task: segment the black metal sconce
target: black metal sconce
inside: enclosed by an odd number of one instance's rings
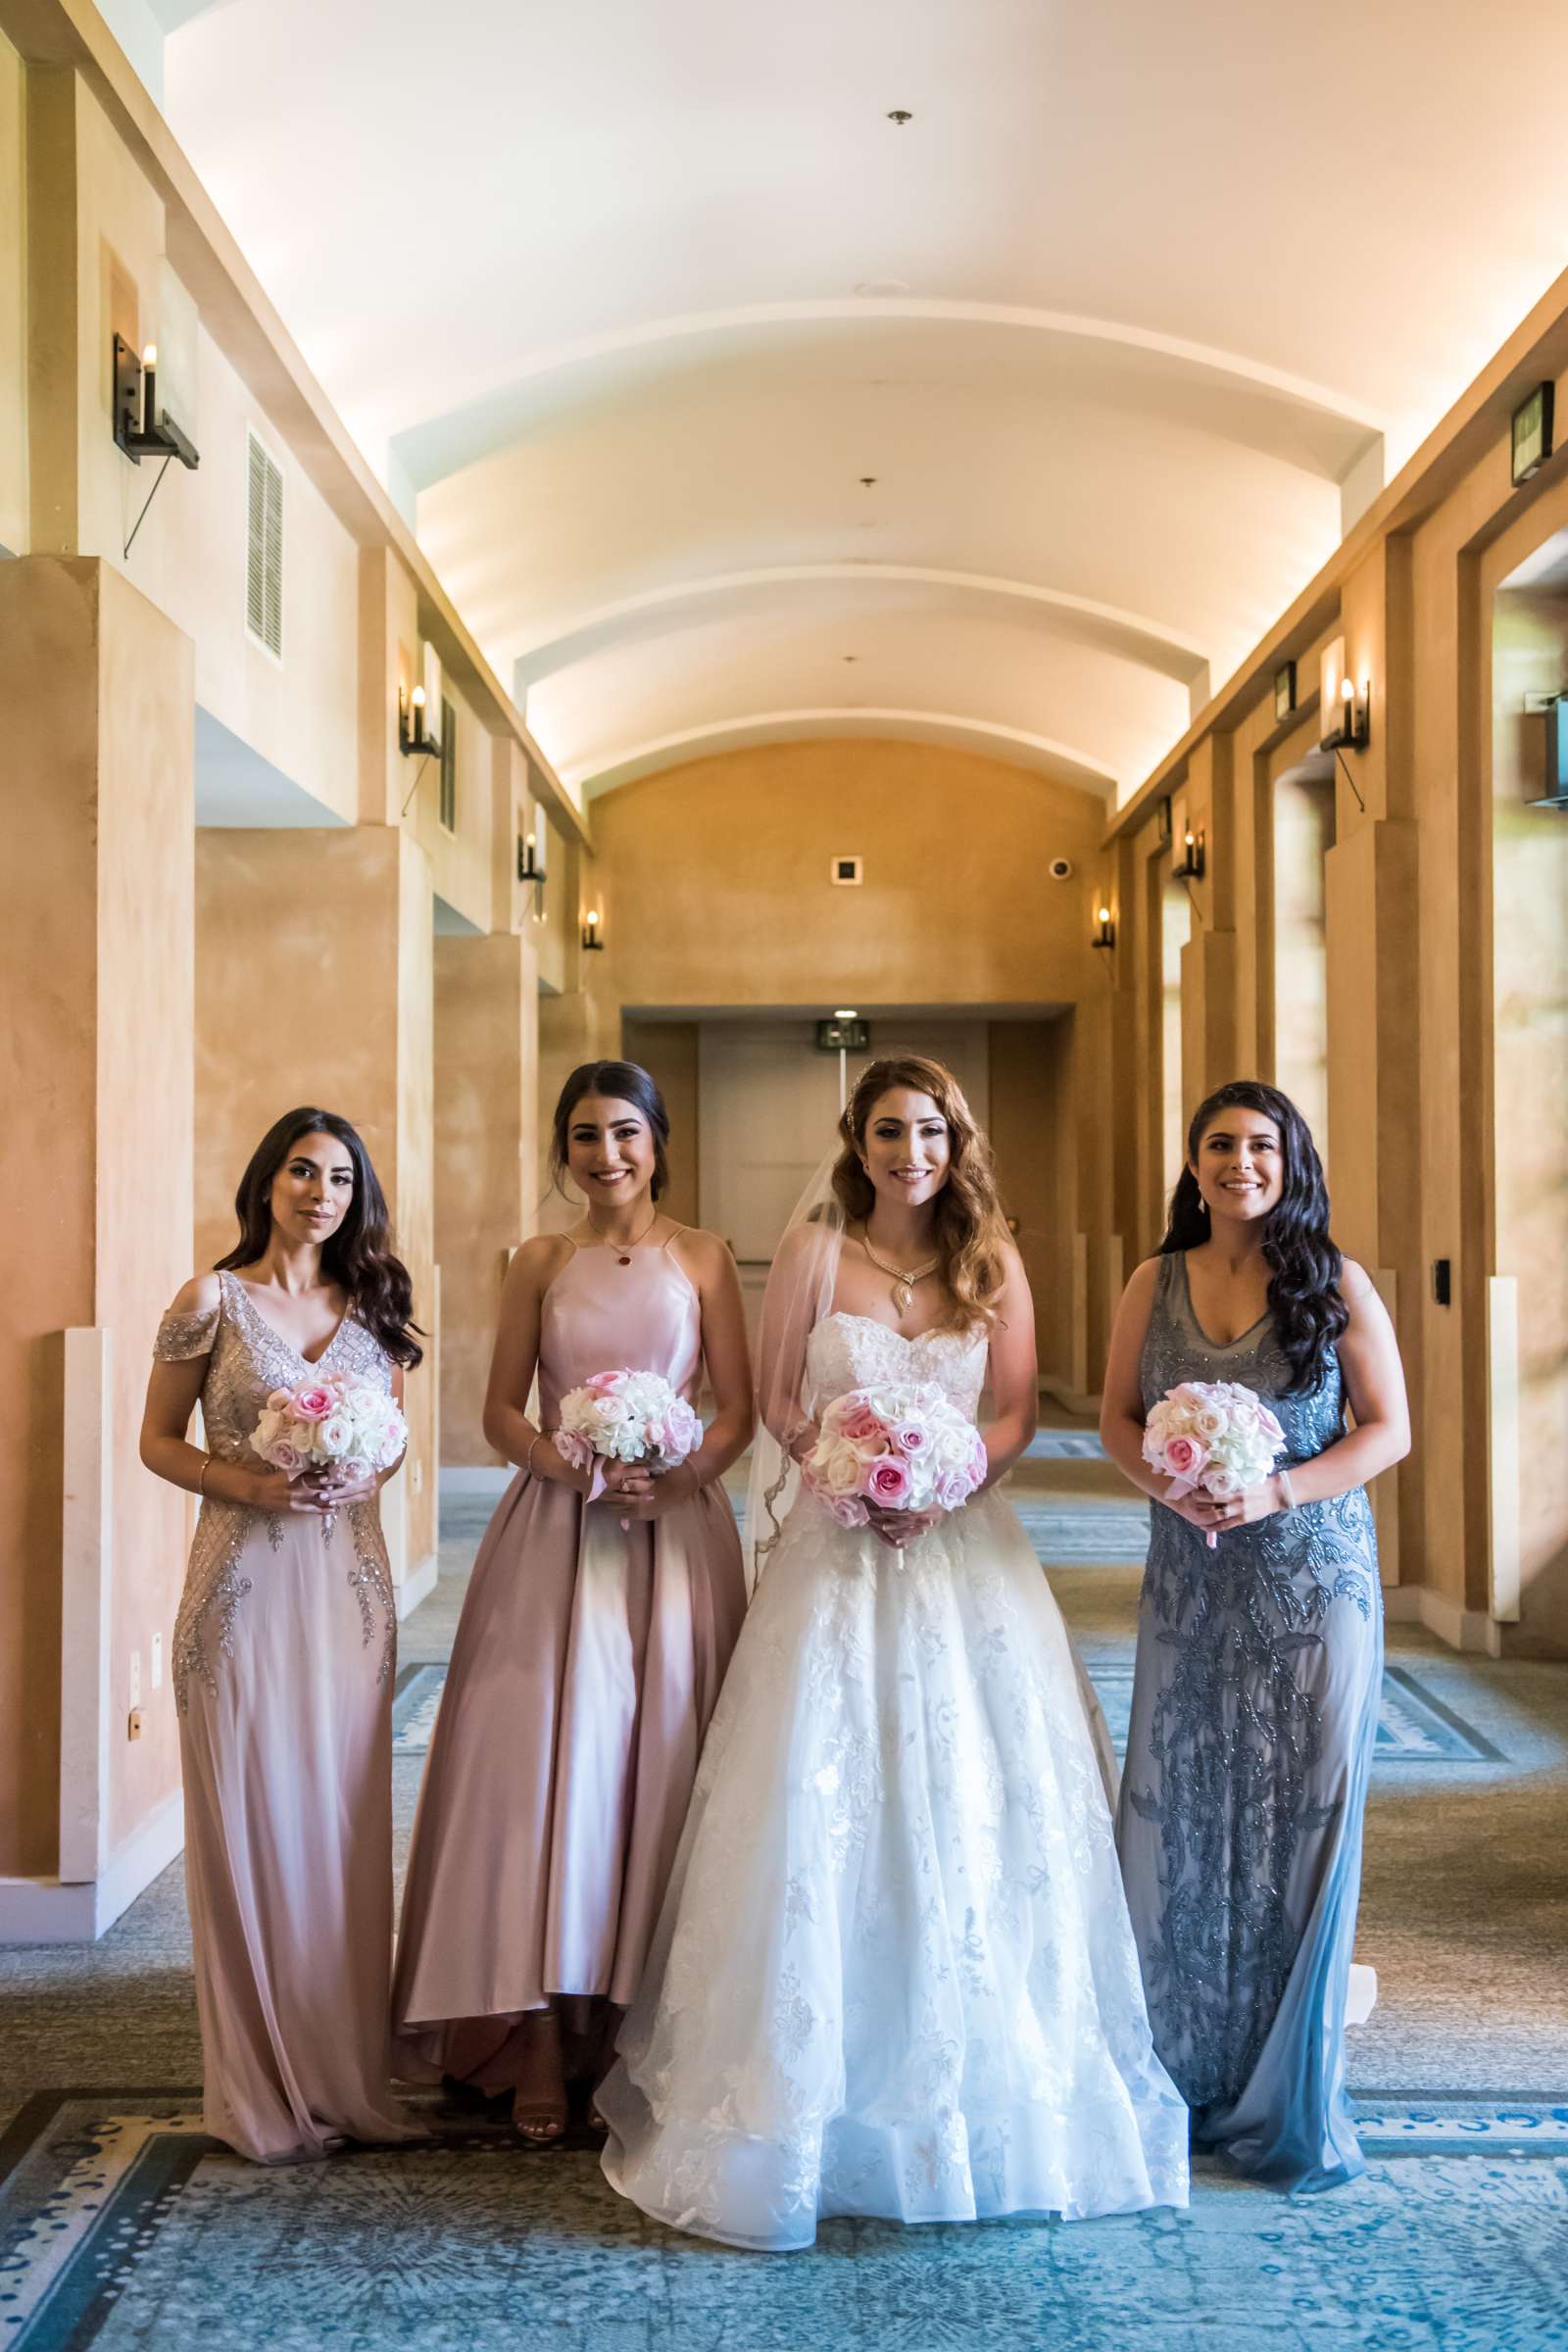
[[[441,757],[441,744],[438,736],[430,731],[425,690],[422,684],[414,688],[411,696],[401,684],[399,690],[399,744],[404,757]]]
[[[1330,720],[1329,729],[1320,739],[1320,748],[1334,750],[1344,747],[1361,749],[1366,747],[1370,734],[1369,690],[1364,686],[1360,691],[1348,673],[1341,679],[1337,710]]]
[[[1198,879],[1203,877],[1205,860],[1205,836],[1201,830],[1196,832],[1190,825],[1185,829],[1182,859],[1172,866],[1172,876],[1177,879]]]
[[[517,856],[516,874],[519,883],[543,884],[546,878],[544,866],[540,859],[536,835],[531,832],[525,837],[517,835],[516,852]]]
[[[118,332],[113,339],[115,390],[114,401],[114,438],[117,446],[137,466],[145,455],[178,460],[187,469],[197,469],[200,456],[188,436],[167,413],[160,418],[157,406],[157,348],[150,344],[140,358]]]
[[[598,952],[603,950],[605,943],[600,933],[600,916],[598,910],[590,910],[586,916],[581,933],[581,947],[588,952]]]
[[[1098,909],[1098,931],[1091,944],[1097,950],[1113,948],[1115,944],[1115,928],[1109,905],[1102,904]]]

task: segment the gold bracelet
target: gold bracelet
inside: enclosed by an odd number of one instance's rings
[[[198,1479],[198,1486],[195,1492],[199,1499],[205,1499],[205,1480],[207,1475],[214,1463],[214,1457],[209,1453],[204,1456]]]
[[[525,1461],[525,1467],[531,1476],[538,1475],[533,1472],[532,1466],[534,1450],[538,1444],[544,1441],[546,1434],[542,1431],[537,1431],[530,1443]]]

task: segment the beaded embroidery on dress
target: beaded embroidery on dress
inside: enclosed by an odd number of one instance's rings
[[[612,2183],[658,2219],[740,2245],[780,2249],[809,2244],[819,2218],[845,2213],[914,2222],[1043,2211],[1077,2217],[1187,2201],[1187,2115],[1152,2052],[1098,1753],[1065,1628],[1014,1512],[988,1493],[896,1554],[865,1530],[841,1530],[808,1494],[797,1498],[764,1570],[704,1749],[690,1814],[648,1968],[599,2102],[612,2128],[604,2167]],[[985,1333],[904,1336],[863,1316],[830,1312],[810,1332],[806,1365],[816,1404],[891,1374],[936,1381],[972,1416],[986,1376]]]
[[[1120,1844],[1158,2048],[1195,2112],[1195,2133],[1265,2178],[1322,2186],[1362,2168],[1344,2091],[1343,2012],[1359,1874],[1361,1820],[1381,1682],[1381,1598],[1371,1505],[1363,1488],[1222,1534],[1214,1550],[1173,1511],[1154,1508],[1142,1600],[1133,1715],[1121,1802]],[[1338,1358],[1331,1350],[1312,1389],[1289,1394],[1290,1369],[1268,1319],[1224,1348],[1207,1339],[1193,1312],[1182,1252],[1163,1256],[1140,1370],[1145,1410],[1182,1380],[1238,1380],[1267,1399],[1286,1432],[1285,1467],[1317,1457],[1345,1434],[1345,1390]]]

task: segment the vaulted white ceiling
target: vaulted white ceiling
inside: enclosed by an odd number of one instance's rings
[[[161,0],[170,121],[367,455],[416,511],[418,537],[561,773],[584,793],[730,743],[866,730],[964,743],[1112,794],[1130,791],[1335,545],[1342,530],[1568,261],[1568,178],[1555,171],[1568,12],[1537,10],[1522,40],[1463,0],[1327,0],[1308,14],[1275,0],[447,0],[439,14],[412,0]]]

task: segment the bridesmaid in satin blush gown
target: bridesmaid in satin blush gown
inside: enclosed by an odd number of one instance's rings
[[[386,1204],[361,1139],[344,1118],[307,1107],[279,1119],[254,1153],[237,1196],[242,1240],[218,1270],[186,1284],[159,1328],[142,1432],[141,1458],[155,1473],[202,1499],[172,1652],[184,1780],[187,1885],[205,2069],[204,2125],[243,2156],[269,2163],[318,2156],[348,2141],[390,2143],[415,2136],[391,2092],[388,2016],[392,1915],[390,1712],[397,1619],[376,1496],[390,1470],[355,1481],[342,1470],[289,1477],[262,1463],[248,1443],[270,1392],[302,1384],[314,1368],[372,1382],[401,1397],[404,1370],[419,1363],[408,1273],[389,1249]],[[200,1401],[207,1452],[185,1435]]]
[[[507,1278],[486,1406],[486,1435],[518,1468],[479,1548],[457,1636],[416,1821],[398,1949],[393,2019],[406,2071],[441,2076],[454,2096],[509,2108],[519,2138],[537,2144],[558,2137],[568,2120],[568,2084],[592,2091],[637,1984],[681,1831],[704,1735],[745,1612],[745,1587],[737,1524],[717,1480],[752,1436],[751,1378],[738,1275],[724,1244],[660,1213],[669,1122],[654,1081],[634,1063],[596,1062],[572,1072],[555,1111],[553,1162],[585,1196],[586,1215],[568,1234],[536,1237],[517,1251]],[[705,1364],[717,1409],[697,1453],[656,1479],[633,1465],[609,1465],[602,1494],[552,1443],[563,1396],[597,1372],[629,1367],[661,1373],[694,1402]],[[525,1411],[537,1372],[539,1419]]]

